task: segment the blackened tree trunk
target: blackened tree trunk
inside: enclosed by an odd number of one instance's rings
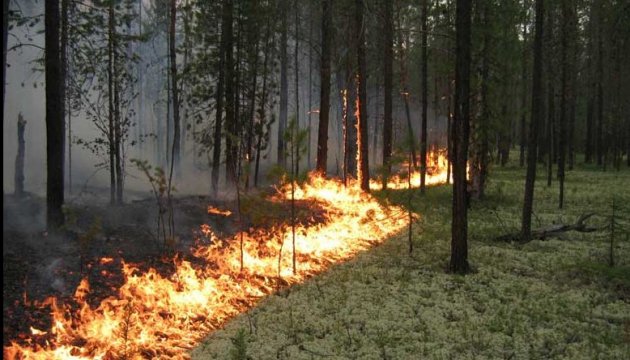
[[[322,0],[322,36],[320,82],[320,109],[319,118],[318,137],[317,154],[316,171],[325,176],[327,169],[327,152],[330,100],[330,70],[331,42],[332,4],[332,0]]]
[[[248,95],[249,99],[248,123],[247,130],[246,157],[246,165],[248,170],[245,173],[245,191],[249,188],[251,173],[251,165],[253,161],[253,152],[254,130],[257,88],[258,68],[258,53],[259,49],[258,24],[255,16],[250,16],[247,20],[248,27],[247,32],[247,43],[249,44],[248,51],[248,60],[250,68],[250,72],[251,82]],[[251,2],[249,10],[255,13],[258,9],[258,5],[257,1]]]
[[[114,35],[115,29],[114,6],[114,2],[111,0],[108,8],[108,90],[108,140],[109,160],[110,182],[110,204],[116,204],[116,185],[115,146],[115,127],[114,90],[114,50]]]
[[[296,132],[300,127],[300,115],[299,92],[299,64],[298,60],[299,54],[299,11],[298,0],[295,0],[294,3],[295,12],[294,33],[295,42],[294,53],[294,70],[295,96],[295,100]],[[299,164],[300,156],[295,156],[294,171],[296,177],[299,173]]]
[[[532,95],[532,109],[529,130],[527,162],[527,170],[522,218],[521,236],[523,241],[529,241],[531,237],[531,220],[533,208],[534,189],[536,176],[537,156],[536,156],[538,136],[538,125],[543,117],[544,105],[543,81],[542,77],[543,57],[543,42],[544,0],[536,0],[536,16],[534,40],[534,55]]]
[[[64,102],[61,91],[61,85],[63,81],[61,69],[62,68],[60,52],[60,23],[59,0],[47,0],[45,4],[45,51],[46,115],[47,163],[47,225],[49,229],[58,229],[64,224],[64,215],[62,209],[64,201],[64,128],[63,112]]]
[[[171,90],[173,113],[173,124],[174,128],[173,133],[173,139],[171,159],[170,178],[173,176],[173,169],[175,169],[175,173],[179,176],[180,170],[180,115],[180,107],[178,89],[178,78],[176,58],[176,30],[177,8],[177,0],[170,0],[169,46]]]
[[[231,28],[232,8],[230,0],[224,0],[222,8],[221,42],[219,52],[219,63],[216,96],[215,122],[213,136],[213,146],[212,165],[211,184],[213,196],[218,196],[218,189],[221,157],[222,123],[222,116],[224,108],[224,101],[225,91],[224,87],[225,81],[225,59],[228,37],[227,37],[229,25]]]
[[[393,1],[384,1],[384,41],[383,45],[384,55],[383,67],[384,89],[384,103],[383,126],[383,164],[386,175],[383,182],[383,187],[386,188],[387,184],[387,176],[391,170],[392,136],[392,101],[393,79],[393,34],[394,30],[393,25]]]
[[[428,111],[428,30],[428,0],[423,0],[422,5],[422,57],[421,61],[422,71],[421,87],[422,97],[422,121],[421,128],[420,151],[420,189],[421,193],[425,194],[427,163],[427,133]]]
[[[365,40],[364,13],[364,0],[355,0],[356,9],[355,18],[357,34],[357,59],[358,65],[357,83],[358,100],[357,109],[358,132],[357,130],[358,146],[358,178],[362,191],[369,192],[369,155],[368,147],[369,143],[368,132],[368,120],[366,101],[367,103],[367,89],[366,85],[367,71],[365,55]]]
[[[597,9],[595,18],[597,26],[597,78],[596,76],[597,82],[597,124],[596,141],[597,165],[601,166],[603,165],[604,151],[603,127],[604,121],[603,117],[604,111],[603,76],[604,77],[603,63],[604,51],[603,53],[602,14],[603,10],[602,7],[603,1],[599,1],[597,4]]]
[[[454,156],[453,173],[454,177],[453,190],[451,255],[449,268],[451,272],[463,274],[469,271],[467,237],[467,192],[466,169],[468,153],[470,112],[469,106],[470,86],[471,40],[471,13],[472,3],[467,0],[457,0],[456,5],[456,81],[454,126],[456,135],[453,139]]]
[[[570,114],[570,109],[572,98],[571,77],[573,76],[570,56],[571,36],[572,6],[568,0],[563,0],[561,5],[562,9],[561,44],[561,94],[559,128],[558,175],[559,185],[559,208],[562,209],[564,201],[564,190],[565,170],[567,150],[567,139],[568,131],[567,127]]]
[[[14,195],[19,198],[23,196],[24,192],[24,169],[25,147],[25,141],[24,137],[26,122],[23,117],[21,113],[18,114],[17,129],[17,134],[18,146],[17,153],[15,161],[14,188]]]
[[[520,167],[523,167],[525,163],[525,149],[527,141],[527,126],[526,122],[527,108],[527,86],[528,76],[527,72],[528,62],[528,53],[527,49],[528,43],[528,37],[527,26],[524,26],[523,35],[523,48],[522,71],[522,98],[521,109],[520,136],[520,148],[519,163]],[[526,6],[528,6],[526,2]]]
[[[233,53],[233,0],[226,0],[225,5],[228,8],[224,10],[225,32],[222,36],[226,37],[224,52],[225,50],[225,112],[226,136],[226,179],[228,184],[235,184],[236,180],[236,168],[235,145],[234,130],[237,119],[235,115],[235,108],[237,104],[235,102],[235,81]]]
[[[3,0],[3,46],[2,77],[2,98],[3,110],[4,108],[5,98],[6,76],[7,53],[8,33],[8,16],[10,0]],[[4,121],[4,115],[3,117],[3,123]]]
[[[285,6],[283,6],[281,24],[280,57],[280,92],[279,115],[279,121],[277,139],[277,164],[283,167],[286,167],[286,146],[284,136],[287,127],[288,107],[288,52],[287,48],[288,36],[288,24],[287,19],[288,11]]]

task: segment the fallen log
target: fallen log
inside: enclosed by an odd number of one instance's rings
[[[570,231],[574,231],[586,233],[600,230],[600,228],[588,226],[585,221],[595,215],[595,213],[585,213],[580,216],[574,224],[556,224],[546,227],[532,230],[531,236],[528,241],[535,240],[545,240],[551,237],[556,237],[563,233]],[[516,241],[522,242],[523,240],[521,231],[513,233],[511,233],[500,236],[495,239],[498,241],[503,241],[507,242]]]

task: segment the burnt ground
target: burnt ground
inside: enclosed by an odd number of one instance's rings
[[[31,326],[44,330],[50,327],[49,309],[40,307],[36,304],[51,296],[71,303],[72,295],[82,278],[87,277],[91,288],[88,302],[94,307],[103,299],[115,293],[123,281],[121,262],[132,263],[142,270],[152,266],[167,277],[173,270],[173,257],[177,254],[178,258],[190,258],[191,248],[199,242],[209,242],[200,232],[200,226],[207,223],[221,239],[229,238],[236,233],[239,227],[235,201],[217,201],[205,196],[180,196],[173,199],[177,241],[169,246],[156,237],[158,208],[155,198],[138,196],[122,205],[114,206],[109,205],[105,196],[87,196],[69,201],[67,216],[68,227],[60,234],[47,233],[44,226],[45,212],[45,199],[31,194],[27,194],[20,200],[11,195],[5,195],[3,203],[3,345],[19,340],[28,333]],[[250,214],[242,219],[242,228],[265,227],[289,222],[290,206],[289,202],[273,203],[265,199],[264,193],[242,198],[242,208]],[[296,202],[298,221],[306,225],[324,221],[324,210],[315,203]],[[229,216],[208,214],[208,205],[233,211]],[[110,257],[111,261],[100,261]]]

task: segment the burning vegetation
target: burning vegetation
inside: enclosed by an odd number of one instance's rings
[[[402,209],[383,206],[353,183],[345,187],[338,181],[313,176],[307,184],[295,187],[295,199],[316,202],[325,209],[325,220],[314,225],[297,224],[295,245],[297,272],[293,273],[291,263],[291,229],[285,225],[279,225],[270,229],[250,230],[231,238],[219,239],[208,225],[202,227],[203,238],[193,252],[194,260],[184,260],[177,257],[173,259],[175,270],[171,276],[165,276],[152,267],[141,270],[137,265],[121,262],[124,279],[123,284],[111,295],[96,304],[90,304],[90,284],[85,278],[75,290],[73,301],[62,301],[53,296],[33,305],[50,311],[52,323],[49,329],[31,328],[31,334],[24,334],[4,348],[4,357],[10,359],[41,359],[188,358],[188,352],[200,339],[235,315],[251,307],[262,297],[283,286],[301,281],[327,268],[330,264],[350,258],[359,251],[381,242],[406,225]],[[287,185],[269,200],[282,203],[291,197],[291,186]],[[209,212],[222,216],[230,216],[226,210],[208,208]],[[102,265],[111,265],[114,261],[108,257],[98,261]],[[242,234],[244,238],[242,253],[238,240]],[[240,263],[241,255],[244,265],[242,272]]]

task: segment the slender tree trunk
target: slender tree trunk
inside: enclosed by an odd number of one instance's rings
[[[21,113],[18,114],[17,129],[17,134],[18,146],[17,153],[15,161],[14,190],[14,195],[19,198],[23,196],[24,192],[24,169],[25,147],[25,141],[24,137],[26,122],[23,117]]]
[[[225,80],[226,53],[229,40],[231,48],[231,35],[232,7],[231,0],[224,0],[222,9],[221,42],[219,51],[220,55],[219,64],[219,75],[217,81],[215,119],[213,138],[213,149],[212,166],[211,183],[213,196],[216,197],[218,193],[219,175],[220,171],[222,130],[222,115],[224,107],[225,91],[224,86]]]
[[[454,151],[453,146],[454,131],[452,111],[452,89],[450,76],[447,76],[447,140],[447,184],[450,184],[452,175],[452,167],[454,158],[453,155]]]
[[[519,163],[520,167],[523,167],[525,163],[525,149],[527,141],[527,126],[526,122],[527,108],[527,87],[528,75],[527,71],[528,61],[528,53],[527,49],[528,43],[528,37],[527,28],[528,27],[524,26],[523,37],[523,47],[522,74],[522,98],[521,113],[520,138],[520,150]]]
[[[455,104],[455,115],[454,160],[453,170],[454,174],[452,215],[452,234],[450,268],[451,272],[458,273],[465,273],[469,271],[467,237],[467,190],[466,171],[469,136],[470,106],[469,102],[470,92],[471,35],[471,13],[472,3],[467,0],[457,0],[456,5],[456,81]]]
[[[313,48],[313,18],[309,16],[309,48],[308,67],[309,71],[308,86],[308,118],[307,149],[307,167],[310,172],[311,166],[311,161],[312,157],[311,153],[312,143],[312,100],[312,70]],[[311,0],[309,3],[309,12],[312,13],[314,9],[313,8],[313,3]]]
[[[254,175],[254,186],[258,187],[258,181],[260,160],[262,149],[262,141],[264,136],[266,120],[267,93],[268,93],[267,87],[268,69],[269,52],[265,51],[264,53],[262,89],[261,98],[259,106],[259,127],[257,128],[257,132],[256,159]],[[270,48],[272,39],[271,32],[270,19],[268,17],[266,27],[265,46],[266,50]]]
[[[279,116],[279,121],[277,141],[278,141],[277,160],[278,165],[286,168],[286,146],[284,138],[284,135],[286,131],[288,112],[288,51],[287,47],[288,37],[288,25],[287,20],[288,10],[286,9],[286,5],[283,5],[281,24],[280,57],[280,93]]]
[[[235,103],[235,79],[233,53],[233,0],[225,0],[226,9],[224,14],[225,16],[224,20],[226,23],[224,36],[226,37],[225,48],[225,108],[226,140],[226,179],[228,184],[235,184],[236,178],[236,158],[234,157],[235,141],[235,135],[234,130],[237,119],[235,113],[235,108],[238,104]]]
[[[3,0],[3,51],[2,74],[2,96],[3,110],[5,107],[5,89],[6,85],[7,59],[7,54],[8,32],[8,16],[9,10],[10,0]],[[4,115],[3,117],[3,124],[4,122]]]
[[[181,129],[180,120],[180,108],[178,82],[178,78],[176,56],[176,30],[177,8],[177,0],[170,0],[170,16],[169,39],[170,76],[171,80],[171,89],[173,113],[173,139],[171,159],[172,159],[170,174],[170,179],[172,176],[174,167],[176,176],[179,176],[180,172],[180,150],[181,146],[180,133]]]
[[[383,72],[384,84],[384,103],[383,126],[383,165],[385,168],[385,176],[383,182],[383,187],[387,188],[387,178],[391,169],[392,137],[392,102],[393,80],[393,34],[394,30],[393,21],[393,1],[384,1],[385,18],[384,19],[384,42],[383,46],[384,52]]]
[[[109,159],[110,181],[110,202],[112,205],[116,203],[116,180],[115,153],[116,149],[115,144],[115,127],[114,92],[114,37],[115,28],[114,9],[114,2],[111,0],[108,10],[108,131]]]
[[[65,119],[67,113],[68,123],[68,183],[69,191],[72,192],[71,161],[71,134],[70,103],[67,91],[68,68],[68,44],[69,0],[61,0],[61,42],[60,44],[61,48],[62,80],[63,78],[61,95],[64,100],[64,104],[62,117]]]
[[[532,95],[532,110],[529,129],[527,164],[527,171],[522,218],[521,236],[523,241],[529,241],[531,237],[531,219],[533,210],[534,190],[536,175],[537,158],[536,153],[537,149],[538,125],[543,117],[544,103],[544,90],[542,74],[543,64],[543,40],[544,4],[544,0],[535,0],[536,14],[534,41],[534,55]]]
[[[295,84],[295,113],[296,129],[300,129],[300,119],[299,84],[299,64],[298,60],[299,50],[299,13],[298,0],[295,0],[294,4],[295,10],[295,21],[294,25],[295,37],[294,60]],[[295,160],[295,175],[299,174],[299,155]]]
[[[422,83],[421,87],[422,97],[422,121],[421,128],[420,151],[420,190],[423,195],[425,193],[427,164],[427,133],[428,111],[428,25],[428,0],[422,0],[422,58],[421,62],[422,70]]]
[[[332,11],[332,0],[322,0],[322,34],[320,84],[320,106],[318,136],[317,157],[316,171],[325,176],[327,169],[328,131],[329,121],[330,99],[330,60],[331,53]]]
[[[603,53],[602,14],[602,5],[603,1],[599,1],[597,4],[597,14],[595,18],[597,19],[597,90],[597,129],[596,138],[597,165],[602,166],[604,157],[603,128],[604,118],[603,120],[604,106],[604,101],[603,86],[602,84],[604,75],[603,64]]]
[[[567,129],[571,96],[570,80],[571,74],[569,54],[569,38],[571,10],[567,0],[562,0],[562,20],[561,43],[561,93],[559,135],[558,179],[560,188],[559,191],[559,208],[562,209],[564,201],[564,186],[567,142]]]
[[[547,175],[547,186],[550,187],[552,182],[553,165],[556,158],[554,149],[556,141],[555,130],[555,106],[554,102],[555,98],[555,91],[552,83],[553,81],[552,77],[553,75],[549,72],[549,84],[548,88],[549,92],[548,97],[548,115],[547,130],[549,142],[548,145]],[[551,28],[548,30],[551,31]]]
[[[364,0],[355,0],[356,10],[355,19],[357,32],[357,58],[358,64],[357,85],[358,98],[359,102],[357,108],[357,126],[358,130],[357,133],[359,153],[358,160],[358,179],[362,190],[369,193],[369,153],[368,149],[369,141],[368,135],[367,92],[366,81],[367,75],[367,71],[365,55],[365,37],[364,16]]]
[[[409,101],[410,92],[407,85],[408,79],[407,80],[408,74],[405,62],[407,61],[404,49],[402,32],[398,32],[398,48],[400,56],[399,62],[400,66],[400,76],[402,92],[407,124],[408,142],[412,156],[412,163],[415,169],[417,165],[417,156],[415,144],[415,137],[412,124],[410,112]]]
[[[61,88],[63,82],[60,59],[60,37],[59,0],[47,0],[45,4],[45,56],[46,110],[47,168],[47,225],[49,229],[58,229],[64,224],[64,215],[62,209],[64,201],[64,124],[63,113],[64,101],[62,97]]]

